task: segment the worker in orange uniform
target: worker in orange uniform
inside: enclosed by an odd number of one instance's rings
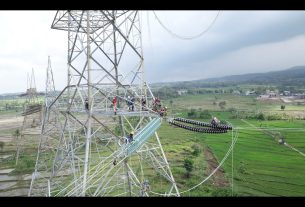
[[[117,113],[117,97],[114,97],[112,101],[114,112],[115,116]]]

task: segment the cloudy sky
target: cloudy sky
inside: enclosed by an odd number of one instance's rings
[[[152,11],[141,11],[143,47],[144,53],[146,77],[150,83],[157,82],[202,79],[229,75],[280,70],[299,65],[305,65],[305,11],[221,11],[215,23],[203,36],[192,40],[183,40],[173,36],[160,26]],[[67,35],[66,31],[52,30],[50,26],[57,11],[0,11],[0,23],[1,27],[0,38],[0,93],[19,92],[24,92],[27,84],[27,75],[34,67],[36,78],[36,84],[39,91],[44,90],[48,54],[50,55],[57,89],[61,89],[66,85],[67,53]],[[158,17],[168,29],[182,36],[193,36],[207,29],[219,11],[155,11]]]

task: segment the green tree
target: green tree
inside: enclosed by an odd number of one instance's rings
[[[284,110],[285,109],[285,105],[281,105],[281,110]]]
[[[255,117],[259,120],[265,120],[265,117],[263,113],[260,113]]]
[[[193,167],[194,161],[192,159],[186,158],[184,161],[184,168],[185,168],[187,173],[186,174],[187,178],[189,178],[191,174],[192,170],[193,172]]]

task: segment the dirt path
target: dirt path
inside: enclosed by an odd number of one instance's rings
[[[216,158],[212,152],[210,148],[206,147],[204,149],[204,155],[207,162],[207,169],[205,173],[207,175],[208,175],[216,168],[217,168],[219,164]],[[220,167],[215,173],[212,177],[213,181],[213,185],[217,187],[226,187],[230,186],[230,184],[225,177],[225,175],[223,167]]]

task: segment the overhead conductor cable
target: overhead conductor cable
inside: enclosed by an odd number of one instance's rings
[[[180,39],[185,40],[190,40],[195,39],[200,37],[210,30],[211,27],[213,26],[217,19],[221,11],[219,10],[213,21],[211,23],[207,28],[198,34],[193,36],[187,36],[179,35],[176,33],[172,31],[162,23],[162,22],[155,12],[154,10],[153,12],[155,17],[159,24],[169,33],[173,36]]]

